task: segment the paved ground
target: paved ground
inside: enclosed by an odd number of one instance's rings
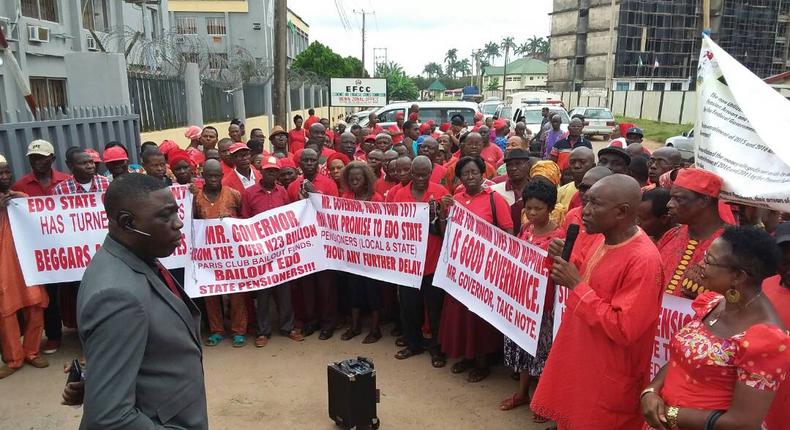
[[[527,406],[506,413],[498,410],[498,403],[516,389],[516,382],[510,379],[508,370],[501,366],[495,367],[487,380],[477,384],[468,384],[463,376],[451,374],[448,366],[443,369],[432,369],[427,353],[401,362],[391,357],[397,350],[392,337],[386,336],[375,345],[361,345],[362,336],[346,342],[340,341],[339,332],[329,341],[319,341],[316,334],[299,344],[278,336],[264,349],[256,349],[252,344],[240,349],[233,349],[227,339],[221,346],[206,349],[204,357],[211,429],[335,429],[334,423],[328,418],[327,401],[326,366],[329,362],[362,355],[371,358],[376,365],[378,386],[381,391],[381,401],[378,412],[382,429],[544,429],[547,425],[533,425]],[[49,358],[52,365],[46,369],[37,369],[27,366],[10,377],[0,382],[0,430],[44,429],[76,429],[81,416],[81,410],[59,405],[64,376],[61,364],[78,355],[76,333],[66,332],[62,350]],[[386,333],[392,326],[384,326]]]

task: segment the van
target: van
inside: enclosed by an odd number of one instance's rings
[[[566,132],[570,121],[568,114],[563,107],[556,105],[542,105],[520,104],[513,105],[503,105],[498,108],[496,114],[498,118],[509,119],[514,125],[522,117],[527,129],[534,135],[540,132],[541,125],[543,120],[542,109],[548,107],[551,113],[560,115],[561,119],[561,129]]]
[[[466,123],[469,125],[473,124],[475,113],[479,112],[479,108],[478,103],[458,101],[418,101],[416,102],[410,102],[392,103],[380,108],[375,111],[378,117],[379,125],[385,128],[396,123],[395,117],[397,113],[402,113],[405,120],[408,120],[407,111],[412,104],[416,104],[420,108],[419,115],[420,122],[426,122],[431,120],[436,124],[449,123],[452,116],[459,114],[463,116]],[[369,123],[368,117],[360,120],[359,124],[364,127]]]

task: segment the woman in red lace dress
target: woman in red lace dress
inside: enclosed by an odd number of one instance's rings
[[[695,312],[695,318],[678,332],[670,344],[670,359],[640,396],[642,410],[648,425],[654,428],[681,429],[690,430],[760,428],[778,388],[785,379],[790,365],[790,338],[779,317],[760,287],[763,279],[776,273],[779,256],[773,240],[764,230],[749,227],[729,227],[708,249],[704,258],[703,278],[709,291],[698,296],[692,306]]]
[[[500,410],[509,410],[529,403],[529,389],[533,378],[539,377],[542,371],[549,353],[553,338],[554,298],[554,284],[550,281],[546,291],[544,307],[536,353],[532,356],[520,347],[512,340],[505,336],[504,351],[504,358],[505,364],[516,372],[520,372],[519,381],[519,388],[517,392],[500,403]],[[548,181],[533,180],[524,188],[522,201],[525,202],[523,213],[528,221],[522,227],[519,238],[528,241],[546,251],[554,238],[564,238],[564,230],[549,218],[557,202],[557,187]],[[548,420],[536,414],[532,417],[534,422],[542,423]],[[547,276],[551,268],[548,257],[544,266],[544,272]]]

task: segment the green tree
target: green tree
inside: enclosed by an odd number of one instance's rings
[[[291,69],[298,73],[301,72],[311,72],[320,77],[327,79],[334,77],[365,77],[363,70],[361,61],[353,57],[348,57],[344,58],[330,49],[330,48],[316,41],[310,44],[307,49],[302,52],[296,57],[291,65]]]
[[[400,65],[394,62],[380,63],[375,74],[378,78],[385,78],[387,83],[387,92],[389,100],[416,100],[419,95],[419,91],[414,81],[408,76],[405,73]]]
[[[443,70],[441,65],[435,62],[431,62],[426,64],[423,71],[425,73],[430,77],[433,78],[439,77],[443,75]]]
[[[544,61],[548,59],[550,46],[548,38],[540,38],[536,48],[535,56],[542,59]]]
[[[486,88],[487,91],[495,91],[500,89],[499,82],[499,78],[497,77],[491,77],[489,81],[488,85]]]
[[[493,59],[500,56],[500,49],[498,44],[494,42],[489,42],[484,45],[483,54],[488,61],[489,64],[491,64]]]
[[[459,73],[463,76],[471,74],[471,65],[469,59],[466,59],[466,58],[456,62],[454,66],[454,71]]]
[[[516,47],[513,37],[505,37],[500,45],[504,53],[503,81],[506,82],[507,74],[507,67],[509,52]],[[501,87],[503,92],[502,97],[503,101],[505,98],[505,85]]]
[[[455,48],[453,48],[448,50],[445,56],[446,70],[447,75],[451,76],[455,76],[455,66],[457,62],[457,54],[458,50]]]

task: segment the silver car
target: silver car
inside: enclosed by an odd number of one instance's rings
[[[600,107],[576,107],[568,114],[572,117],[576,114],[581,114],[584,118],[584,127],[582,133],[586,136],[601,135],[606,142],[610,139],[611,135],[616,133],[617,128],[617,124],[611,112],[608,108]]]
[[[694,157],[694,130],[693,128],[688,131],[683,133],[681,135],[668,138],[665,143],[665,146],[674,147],[679,150],[685,162],[689,163],[693,163]]]

